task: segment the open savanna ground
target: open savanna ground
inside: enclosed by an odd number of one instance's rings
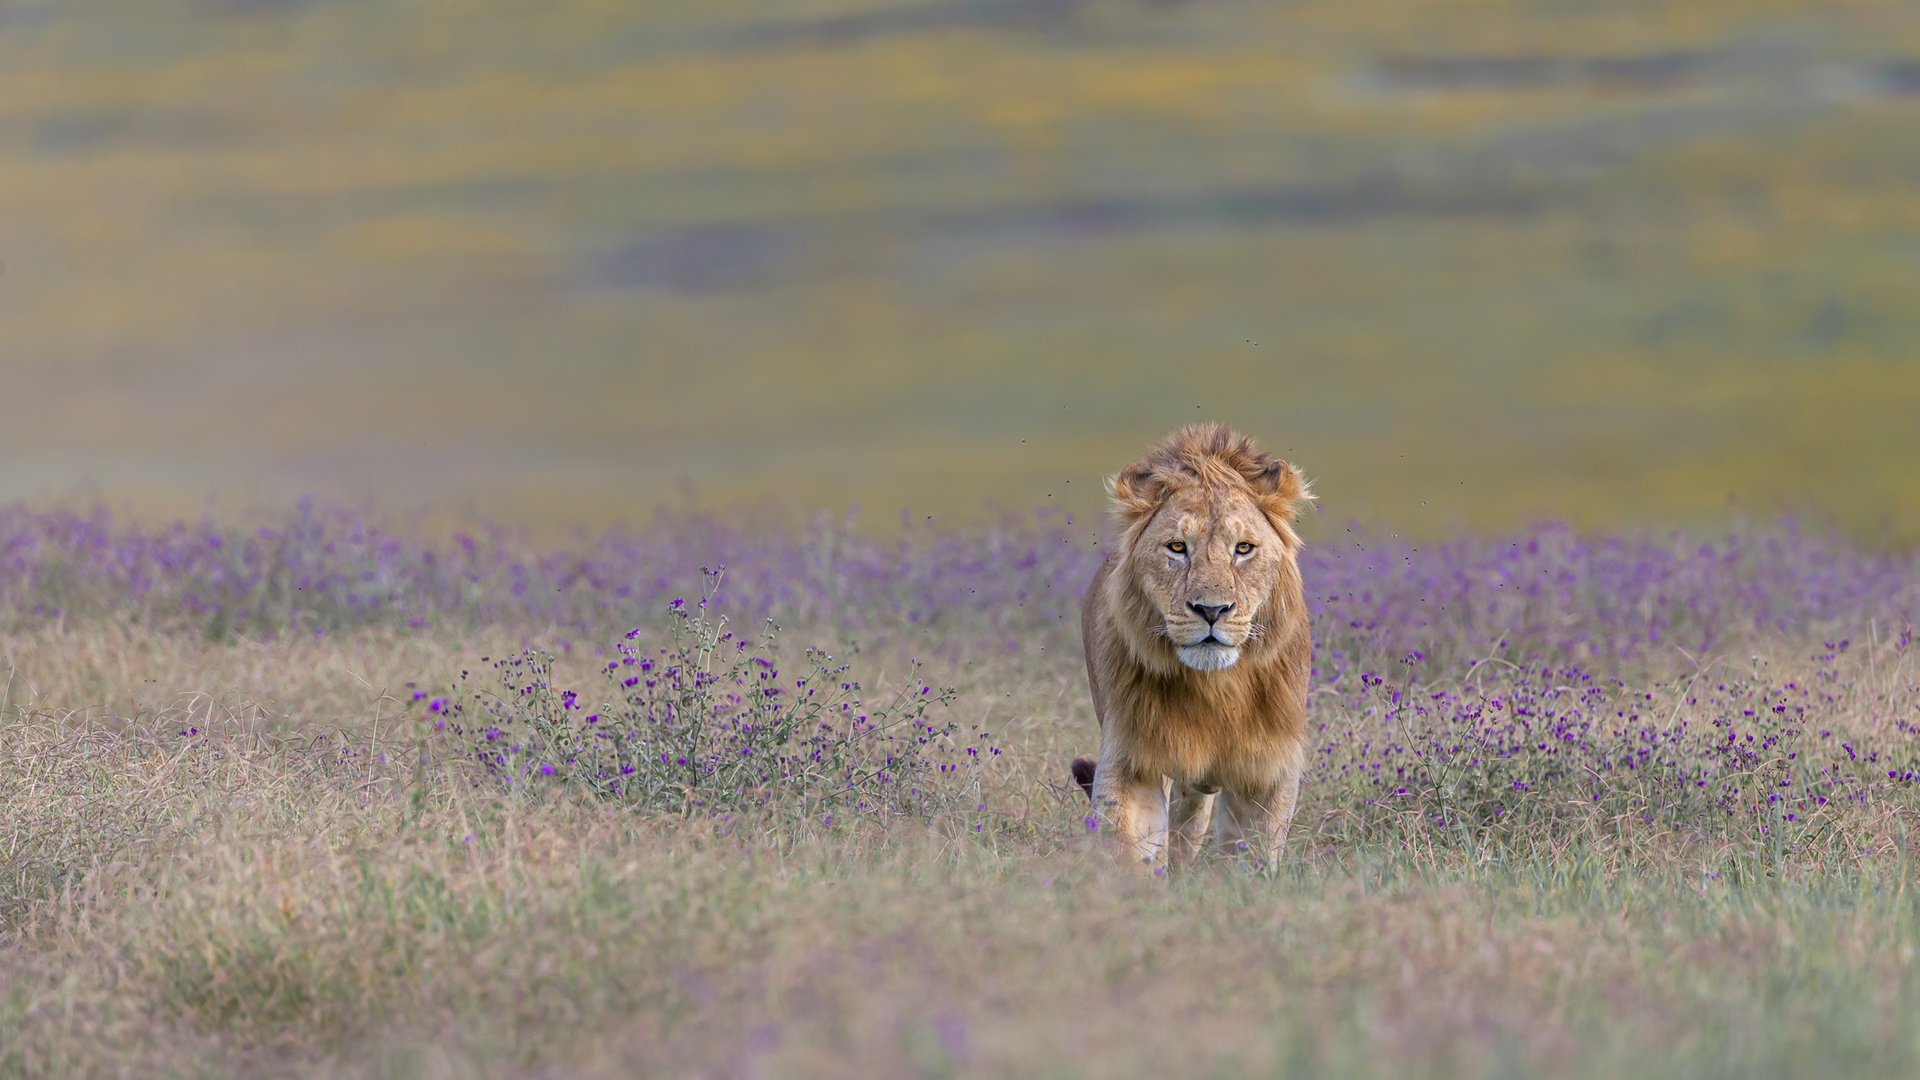
[[[916,528],[882,544],[825,523],[755,535],[694,519],[544,550],[496,534],[421,541],[326,511],[145,532],[110,520],[10,510],[0,524],[0,649],[8,675],[0,731],[0,1075],[518,1076],[755,1075],[1909,1076],[1920,1063],[1920,871],[1911,852],[1920,781],[1920,673],[1914,661],[1915,561],[1777,525],[1706,536],[1590,536],[1555,528],[1427,545],[1356,532],[1306,552],[1316,646],[1314,764],[1286,859],[1274,867],[1222,859],[1154,878],[1119,864],[1065,776],[1068,759],[1094,745],[1072,613],[1097,551],[1091,533],[1046,515],[971,533]],[[703,608],[701,567],[726,563],[718,594]]]
[[[0,7],[0,454],[0,497],[65,496],[86,482],[143,510],[189,511],[210,491],[280,502],[301,491],[511,520],[609,522],[692,489],[707,505],[779,494],[802,506],[866,505],[884,528],[902,504],[943,518],[976,513],[982,500],[1092,508],[1092,479],[1179,421],[1219,417],[1302,462],[1332,508],[1436,535],[1556,515],[1592,526],[1689,523],[1787,508],[1877,536],[1920,536],[1920,382],[1911,359],[1920,343],[1920,16],[1905,2],[1346,0],[826,0],[708,3],[468,0],[13,0]]]

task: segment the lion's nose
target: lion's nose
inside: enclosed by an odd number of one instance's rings
[[[1190,602],[1187,606],[1211,626],[1217,622],[1222,616],[1233,608],[1234,604],[1230,603],[1219,605],[1206,605]]]

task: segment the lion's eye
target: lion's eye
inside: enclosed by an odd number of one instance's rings
[[[1235,546],[1235,553],[1239,555],[1245,555],[1249,554],[1255,549],[1255,545],[1250,542],[1242,541]]]
[[[1167,544],[1167,550],[1175,554],[1184,554],[1188,548],[1183,541],[1174,540]]]

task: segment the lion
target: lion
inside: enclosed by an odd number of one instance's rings
[[[1297,468],[1260,450],[1253,440],[1216,423],[1185,426],[1107,481],[1114,540],[1082,603],[1082,628],[1091,695],[1100,727],[1099,759],[1073,761],[1073,773],[1106,823],[1145,868],[1188,862],[1203,848],[1211,821],[1215,845],[1226,852],[1250,850],[1271,863],[1291,824],[1307,752],[1305,713],[1311,653],[1308,613],[1297,557],[1301,541],[1292,524],[1313,495]]]

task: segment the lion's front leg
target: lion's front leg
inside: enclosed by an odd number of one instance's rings
[[[1121,769],[1102,761],[1096,772],[1093,796],[1094,803],[1104,822],[1127,848],[1137,862],[1145,868],[1160,864],[1165,852],[1168,821],[1168,803],[1165,779],[1128,775]]]
[[[1252,793],[1231,789],[1223,793],[1215,819],[1215,839],[1220,850],[1229,855],[1243,850],[1258,853],[1271,865],[1276,859],[1287,835],[1297,804],[1300,775],[1299,769],[1288,769],[1269,787]]]
[[[1169,862],[1174,865],[1184,865],[1192,861],[1202,848],[1208,835],[1217,795],[1212,791],[1202,791],[1190,785],[1176,782],[1173,786],[1168,810]]]

